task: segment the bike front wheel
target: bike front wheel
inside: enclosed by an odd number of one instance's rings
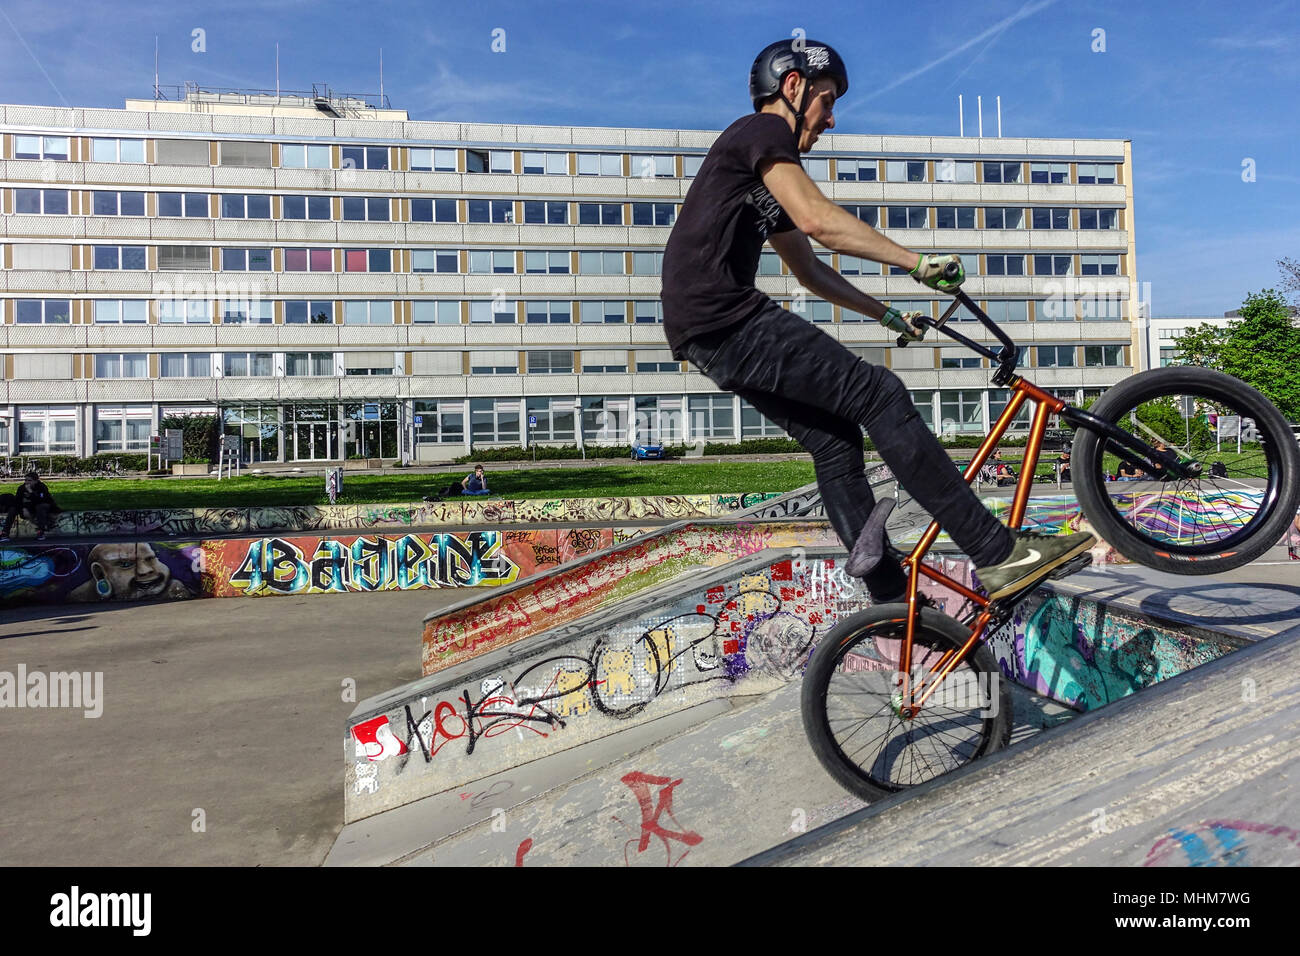
[[[874,800],[925,782],[1004,747],[1010,738],[1012,704],[1010,691],[988,646],[980,645],[940,683],[916,717],[905,716],[901,704],[901,653],[906,631],[907,605],[895,604],[870,608],[841,622],[819,641],[802,682],[801,709],[805,732],[819,761],[838,783],[862,799]],[[940,662],[963,646],[971,633],[956,621],[931,608],[922,608],[914,636],[911,665],[914,680],[938,667]]]
[[[1224,373],[1197,367],[1168,367],[1139,373],[1106,391],[1088,412],[1131,433],[1154,447],[1161,443],[1177,454],[1181,463],[1198,462],[1201,474],[1187,479],[1152,475],[1133,482],[1108,482],[1107,475],[1116,472],[1123,453],[1098,433],[1081,426],[1074,440],[1073,484],[1082,512],[1105,540],[1133,561],[1167,572],[1192,575],[1220,573],[1250,563],[1281,540],[1300,505],[1300,450],[1289,425],[1271,402],[1255,389]]]

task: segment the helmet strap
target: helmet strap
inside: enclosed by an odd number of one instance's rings
[[[780,93],[781,99],[793,112],[796,119],[794,133],[797,145],[800,139],[804,120],[808,94],[812,81],[804,76],[805,83],[800,98],[800,104],[797,109],[785,96],[784,92]]]

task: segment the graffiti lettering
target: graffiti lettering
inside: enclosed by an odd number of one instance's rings
[[[654,776],[634,771],[623,776],[620,780],[632,790],[638,802],[641,814],[639,836],[627,841],[624,846],[625,865],[631,865],[627,851],[635,842],[638,854],[644,853],[649,847],[652,836],[662,841],[667,857],[667,866],[677,866],[689,852],[689,848],[703,843],[703,837],[698,833],[682,828],[675,817],[672,806],[673,790],[684,782],[682,778],[673,780],[668,777]],[[670,840],[682,843],[687,847],[676,860],[672,859]],[[667,830],[659,821],[665,814],[678,830]],[[656,802],[652,805],[651,786],[660,787]],[[624,822],[615,816],[614,821]]]

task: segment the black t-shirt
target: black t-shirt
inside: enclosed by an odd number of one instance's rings
[[[796,142],[788,122],[774,113],[753,113],[738,120],[720,134],[705,158],[689,190],[668,241],[663,258],[661,294],[665,334],[676,358],[681,358],[680,347],[694,336],[750,319],[771,300],[753,286],[762,247],[768,235],[795,229],[793,222],[763,184],[757,170],[765,160],[800,162]]]

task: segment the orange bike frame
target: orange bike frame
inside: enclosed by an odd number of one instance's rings
[[[924,563],[923,558],[936,540],[940,530],[938,523],[932,521],[912,551],[902,562],[909,575],[907,595],[908,612],[905,638],[900,661],[902,700],[912,702],[899,708],[914,718],[941,681],[966,658],[985,636],[994,614],[989,599]],[[969,637],[959,650],[946,652],[930,669],[915,690],[910,687],[912,650],[918,612],[917,597],[921,574],[938,582],[965,598],[978,609]],[[1019,529],[1023,521],[1044,435],[1050,416],[1061,412],[1066,407],[1063,401],[1016,375],[1009,383],[1011,394],[1007,405],[966,468],[963,477],[967,484],[971,483],[1000,441],[1026,400],[1031,400],[1037,404],[1026,446],[1025,455],[1007,521],[1008,528]]]

